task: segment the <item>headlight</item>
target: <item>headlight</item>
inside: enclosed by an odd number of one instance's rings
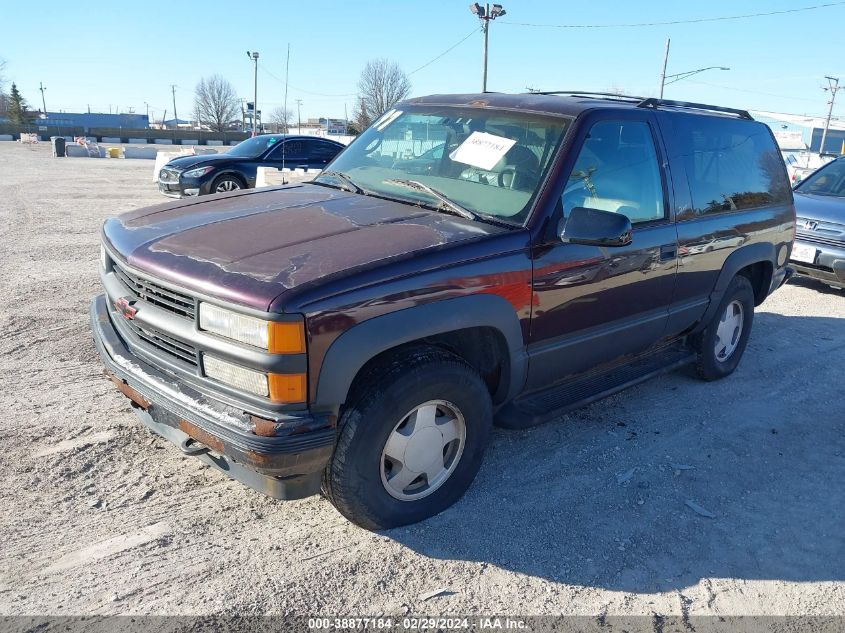
[[[212,166],[208,166],[204,167],[198,168],[182,172],[181,177],[190,178],[197,178],[205,175],[213,171],[214,167]]]
[[[241,314],[209,303],[201,302],[199,308],[199,325],[200,329],[274,353],[287,354],[305,353],[304,325],[301,321],[291,322],[281,322],[269,321]]]

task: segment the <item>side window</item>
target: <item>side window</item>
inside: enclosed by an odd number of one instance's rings
[[[284,156],[286,162],[298,161],[302,161],[306,160],[304,141],[295,139],[286,141],[282,145],[281,142],[268,157],[271,161],[282,161],[283,152],[282,149],[284,145]]]
[[[341,150],[333,144],[322,141],[313,141],[308,143],[306,150],[312,160],[328,162]]]
[[[677,115],[673,122],[672,153],[683,162],[686,170],[693,204],[692,214],[697,215],[736,211],[787,202],[790,196],[789,184],[780,155],[767,128],[761,123],[717,117],[693,115]]]
[[[625,214],[633,224],[663,219],[665,215],[664,200],[660,169],[649,125],[640,121],[602,121],[593,125],[581,149],[572,172],[566,184],[562,198],[563,211],[565,216],[575,207],[585,207]]]

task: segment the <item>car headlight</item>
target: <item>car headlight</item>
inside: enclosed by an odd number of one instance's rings
[[[197,178],[205,175],[213,171],[214,167],[212,166],[206,166],[182,172],[181,177],[190,178]]]
[[[269,321],[233,311],[201,301],[199,308],[199,325],[200,329],[274,353],[285,354],[297,354],[305,352],[305,342],[304,325],[302,321],[288,322]]]

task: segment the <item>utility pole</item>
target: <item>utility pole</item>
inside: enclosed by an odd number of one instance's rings
[[[298,114],[298,133],[302,135],[301,126],[301,110],[302,100],[300,99],[296,99]]]
[[[256,137],[257,131],[258,103],[257,100],[257,66],[259,57],[259,53],[256,51],[251,52],[247,50],[247,56],[253,60],[254,64],[254,90],[253,113],[253,131],[252,135]]]
[[[665,50],[664,59],[661,76],[660,89],[659,94],[659,98],[662,99],[664,94],[664,89],[666,76],[666,72],[668,61],[670,46],[670,38],[667,38]]]
[[[46,89],[40,81],[39,83],[39,89],[41,92],[42,100],[43,112],[46,117],[47,114],[46,104],[45,102],[44,93]]]
[[[285,130],[285,134],[289,134],[288,113],[288,83],[289,73],[290,51],[290,45],[288,42],[287,51],[287,57],[286,66],[285,81],[284,108],[284,113],[285,119],[284,124]]]
[[[487,3],[483,7],[478,3],[474,3],[470,5],[470,11],[478,17],[482,23],[483,41],[483,57],[482,80],[482,92],[487,92],[488,42],[490,21],[505,15],[507,11],[499,4],[493,4],[491,8],[491,4]]]
[[[171,87],[172,91],[173,103],[174,118],[176,127],[178,128],[178,116],[176,112],[176,106],[175,93],[176,85],[172,84]]]
[[[829,111],[825,123],[821,140],[819,151],[820,154],[824,152],[824,147],[829,128],[830,122],[832,115],[836,93],[841,88],[838,86],[839,78],[827,76],[825,77],[829,83],[829,88],[822,88],[826,91],[830,91],[831,95],[829,103]]]

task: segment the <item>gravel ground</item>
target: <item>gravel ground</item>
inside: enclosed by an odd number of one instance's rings
[[[456,614],[708,615],[767,614],[845,615],[845,293],[800,279],[774,294],[757,313],[750,343],[736,375],[717,383],[703,384],[684,371],[667,375],[527,432],[496,430],[480,475],[467,495],[451,509],[422,524],[375,534],[350,525],[320,496],[293,502],[272,501],[180,454],[137,422],[126,401],[104,378],[89,335],[88,302],[100,290],[96,270],[99,224],[108,216],[162,200],[150,181],[152,161],[51,159],[48,147],[0,143],[0,426],[0,466],[7,482],[1,489],[0,614]]]

